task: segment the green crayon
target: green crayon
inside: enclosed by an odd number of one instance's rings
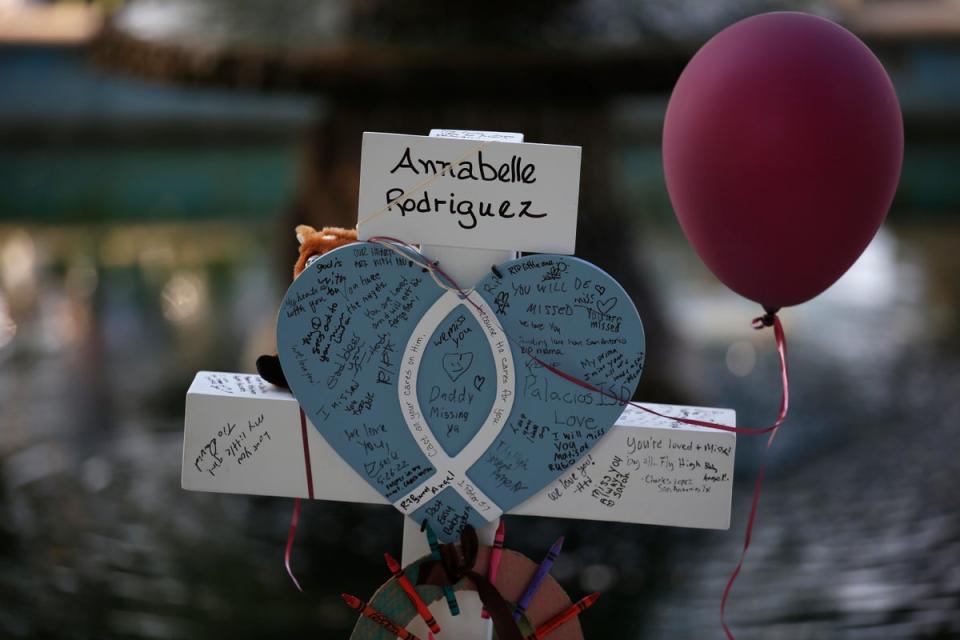
[[[424,523],[427,539],[431,550],[432,558],[438,562],[442,561],[438,539],[429,524]],[[452,587],[445,584],[442,588],[445,596],[452,616],[457,616],[460,612],[458,604]]]

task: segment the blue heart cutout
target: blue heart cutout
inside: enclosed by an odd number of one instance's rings
[[[569,256],[533,255],[504,263],[477,283],[467,302],[455,291],[443,289],[421,267],[393,249],[373,243],[356,243],[330,251],[309,267],[289,287],[278,315],[277,342],[281,364],[292,391],[313,425],[346,462],[401,511],[418,521],[428,520],[441,539],[453,542],[467,523],[479,527],[526,500],[575,465],[609,429],[624,410],[622,402],[631,399],[643,369],[645,343],[641,320],[629,296],[613,278],[592,264]],[[541,366],[540,361],[603,390],[595,393]]]

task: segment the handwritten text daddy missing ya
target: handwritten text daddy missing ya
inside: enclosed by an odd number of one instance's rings
[[[531,211],[532,201],[526,199],[516,202],[501,199],[498,204],[492,201],[479,201],[460,199],[451,191],[448,197],[437,197],[429,189],[407,195],[404,188],[395,187],[387,190],[386,195],[387,211],[393,211],[395,206],[404,217],[409,213],[445,213],[458,216],[458,225],[464,229],[472,229],[477,226],[479,218],[545,218],[548,213]],[[395,166],[390,170],[390,174],[422,176],[437,176],[452,180],[512,184],[532,184],[536,182],[536,165],[525,161],[521,156],[513,155],[508,162],[494,163],[485,161],[482,150],[477,152],[476,159],[465,159],[453,164],[448,161],[415,157],[408,146]]]

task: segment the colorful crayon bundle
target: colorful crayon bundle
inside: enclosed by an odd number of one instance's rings
[[[389,553],[385,553],[384,558],[391,575],[414,607],[418,615],[428,627],[428,640],[433,640],[437,634],[442,636],[440,627],[428,606],[404,572],[399,562]],[[517,602],[512,618],[516,622],[522,618],[541,587],[545,582],[562,549],[564,538],[560,537],[553,543]],[[601,595],[595,592],[586,596],[535,628],[533,632],[525,636],[524,640],[542,640],[592,606]],[[348,606],[360,612],[362,616],[382,627],[402,640],[421,640],[366,601],[345,593],[341,596]],[[490,583],[495,586],[504,549],[505,526],[502,520],[497,529],[488,564],[487,577]],[[438,538],[429,526],[424,526],[432,558],[440,560],[441,552]],[[443,590],[452,615],[460,613],[452,587],[446,585]],[[488,619],[490,614],[484,609],[481,617]]]
[[[551,546],[527,587],[517,602],[517,606],[513,614],[513,619],[518,622],[526,611],[540,587],[546,579],[562,548],[564,538],[560,537]],[[574,618],[594,604],[601,594],[595,591],[575,603],[537,627],[533,634],[526,636],[525,640],[541,640]]]

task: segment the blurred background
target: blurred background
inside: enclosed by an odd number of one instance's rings
[[[584,146],[578,253],[611,272],[632,292],[647,328],[649,350],[641,400],[732,407],[743,425],[767,425],[775,415],[779,390],[771,335],[749,329],[758,309],[721,286],[685,242],[666,197],[658,147],[670,88],[689,57],[709,36],[742,17],[767,10],[796,8],[831,17],[860,35],[884,62],[898,91],[905,119],[906,153],[901,185],[887,223],[854,268],[824,296],[782,314],[791,342],[793,411],[775,444],[751,554],[727,609],[738,638],[960,638],[960,324],[960,0],[733,1],[729,0],[563,0],[533,3],[360,0],[142,0],[77,3],[0,0],[0,638],[42,638],[347,637],[355,617],[339,601],[340,590],[369,594],[386,578],[379,553],[400,550],[401,516],[387,508],[307,503],[293,562],[306,593],[296,593],[281,567],[291,500],[189,493],[178,488],[184,396],[196,370],[252,371],[256,355],[272,350],[274,316],[295,260],[295,223],[355,225],[360,133],[364,130],[425,134],[433,127],[521,131],[532,141]],[[596,589],[606,594],[582,620],[587,638],[721,638],[718,610],[722,588],[738,557],[761,441],[739,438],[733,527],[726,532],[509,517],[507,545],[537,558],[558,534],[568,541],[554,572],[574,598]]]

